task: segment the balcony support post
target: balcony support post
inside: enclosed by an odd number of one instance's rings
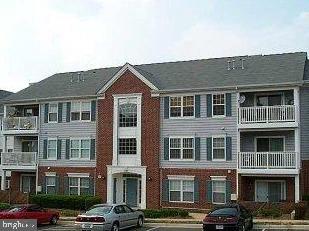
[[[298,124],[300,120],[299,121],[300,116],[299,112],[300,104],[300,96],[299,87],[295,87],[293,93],[294,93],[293,95],[294,99],[295,113],[294,111],[295,115],[295,120]]]
[[[299,179],[299,175],[296,175],[294,180],[295,182],[294,181],[295,185],[294,187],[295,193],[295,203],[298,203],[300,200],[300,187],[299,183],[300,185]]]
[[[1,190],[5,190],[6,176],[6,170],[3,170],[3,173],[1,179]]]

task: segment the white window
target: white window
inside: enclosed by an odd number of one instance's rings
[[[136,138],[120,138],[119,141],[119,150],[118,150],[120,155],[133,155],[137,154],[137,143]]]
[[[225,114],[225,94],[214,94],[213,97],[213,116],[224,116]]]
[[[90,157],[90,148],[91,144],[90,139],[72,139],[70,142],[70,158],[73,159],[89,159]]]
[[[90,187],[89,182],[89,178],[87,177],[69,177],[69,194],[72,195],[85,195],[89,194],[89,189]]]
[[[47,159],[57,159],[57,140],[55,139],[50,139],[49,141],[48,139],[47,152]]]
[[[212,202],[215,204],[225,204],[226,202],[226,181],[220,180],[216,181],[212,181]]]
[[[170,117],[193,117],[194,115],[194,96],[179,96],[175,97],[170,97]]]
[[[194,181],[192,180],[169,180],[169,201],[174,202],[194,202]]]
[[[91,117],[91,102],[85,101],[87,102],[81,101],[77,101],[79,102],[72,102],[71,107],[71,120],[74,121],[90,121]]]
[[[213,158],[211,159],[216,160],[225,160],[226,158],[226,146],[225,137],[213,137]]]
[[[46,179],[46,194],[56,194],[56,177],[54,176],[46,176],[45,181]]]
[[[170,159],[182,159],[189,160],[194,158],[194,138],[170,138]]]
[[[57,122],[58,120],[58,104],[56,103],[51,103],[49,104],[48,117],[48,122]]]
[[[121,104],[119,107],[119,127],[136,127],[137,125],[137,104],[135,103],[124,103],[126,104]]]

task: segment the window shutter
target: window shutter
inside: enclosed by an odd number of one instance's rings
[[[196,177],[194,180],[194,202],[199,202],[199,181]]]
[[[117,178],[114,178],[113,181],[113,203],[116,204],[117,202],[117,194],[116,196],[117,192]]]
[[[207,117],[212,117],[212,94],[207,94],[206,98],[207,102]]]
[[[66,118],[66,122],[70,122],[71,114],[71,102],[67,102],[67,109]]]
[[[200,117],[200,95],[195,95],[195,117],[198,118]]]
[[[64,184],[64,188],[63,186],[64,192],[64,194],[69,195],[69,177],[65,176],[64,179],[64,183],[63,181]]]
[[[200,137],[195,137],[195,160],[200,160]]]
[[[61,154],[62,140],[58,139],[57,142],[57,159],[61,159]]]
[[[70,159],[70,139],[66,139],[66,156],[65,154],[66,159]]]
[[[91,139],[90,155],[90,159],[93,160],[95,160],[95,139]]]
[[[48,193],[46,191],[46,178],[44,175],[42,178],[42,184],[41,185],[42,189],[42,193],[44,194]]]
[[[93,177],[89,177],[89,195],[94,196],[94,178]]]
[[[230,137],[226,137],[226,160],[232,160],[232,138]]]
[[[226,203],[232,202],[231,201],[231,189],[232,191],[231,185],[231,181],[227,180],[229,181],[226,181]]]
[[[96,100],[92,100],[94,101],[91,101],[91,121],[95,121],[96,119]]]
[[[63,107],[63,103],[58,103],[58,123],[62,123],[62,115]]]
[[[44,117],[44,123],[48,123],[48,118],[49,108],[49,104],[47,104],[49,103],[45,104]]]
[[[164,160],[169,160],[169,138],[167,137],[165,138],[164,139]]]
[[[207,140],[207,160],[210,161],[212,160],[212,137],[208,137]]]
[[[206,181],[206,200],[208,203],[212,203],[212,181],[210,180],[208,181]]]
[[[56,182],[55,187],[55,194],[59,194],[60,182],[59,176],[56,176],[56,180],[55,184]]]
[[[47,159],[47,145],[48,141],[46,138],[43,142],[43,159]]]
[[[169,117],[170,112],[169,111],[169,103],[170,105],[169,101],[169,97],[164,97],[164,119],[168,119]]]
[[[168,179],[164,179],[163,181],[162,190],[162,201],[164,202],[168,202],[169,200],[169,181]]]
[[[226,100],[226,116],[230,117],[231,115],[232,117],[232,112],[231,97],[231,93],[227,93],[225,94]]]

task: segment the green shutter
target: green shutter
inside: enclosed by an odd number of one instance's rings
[[[117,202],[117,195],[116,197],[117,191],[117,178],[114,178],[113,181],[113,203],[116,204]]]
[[[96,150],[95,145],[95,139],[91,139],[90,155],[90,159],[93,160],[95,160],[95,150],[96,152],[95,148]]]
[[[169,160],[169,138],[167,137],[165,138],[164,139],[164,160]]]
[[[61,159],[61,154],[62,140],[58,139],[57,142],[57,159]]]
[[[226,160],[232,160],[232,138],[230,137],[226,137]]]
[[[168,179],[164,179],[162,183],[162,201],[164,202],[168,202],[169,200],[169,181]]]
[[[70,139],[66,139],[66,154],[65,155],[66,159],[70,159]]]
[[[49,103],[45,104],[44,117],[44,123],[48,123],[48,119],[49,109],[49,104],[47,104]]]
[[[43,141],[43,159],[47,159],[47,151],[48,141],[49,140],[45,139]]]
[[[212,94],[207,94],[206,98],[207,104],[207,117],[212,117]]]
[[[231,201],[231,189],[232,191],[231,181],[227,180],[229,181],[226,181],[226,203],[230,203]]]
[[[169,103],[170,105],[169,100],[170,100],[169,97],[164,97],[164,119],[168,119],[169,117],[170,112],[169,111]]]
[[[194,202],[199,202],[199,194],[200,196],[199,191],[199,181],[196,177],[194,180]]]
[[[227,93],[225,94],[226,98],[226,116],[232,116],[232,110],[231,97],[231,93]]]
[[[213,181],[209,180],[207,181],[206,182],[206,200],[208,203],[212,203],[212,182]]]
[[[195,117],[198,118],[200,117],[200,95],[195,95]]]
[[[95,121],[96,119],[96,100],[92,100],[94,101],[91,101],[91,121]]]
[[[43,175],[41,185],[42,189],[42,193],[44,194],[48,193],[46,191],[46,177],[44,176]]]
[[[200,160],[200,137],[195,137],[195,160]]]
[[[69,195],[69,177],[65,176],[64,178],[63,185],[64,194],[67,195]]]
[[[59,194],[60,185],[60,181],[59,176],[55,176],[57,177],[54,179],[56,179],[55,190],[55,194]]]
[[[63,107],[63,103],[58,103],[58,123],[61,123],[62,121],[62,115]]]
[[[71,116],[71,102],[67,102],[67,106],[66,117],[66,122],[70,122]]]
[[[208,137],[207,140],[207,145],[206,143],[207,147],[207,160],[210,161],[212,160],[212,137]]]
[[[95,195],[94,188],[94,178],[93,177],[89,177],[89,195],[94,196]]]

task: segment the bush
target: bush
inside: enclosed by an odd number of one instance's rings
[[[90,196],[83,196],[61,195],[53,195],[39,194],[37,195],[31,195],[29,199],[30,203],[37,204],[43,207],[50,208],[64,209],[79,210],[86,210],[92,206],[96,204],[100,204],[102,200],[98,197]]]
[[[309,201],[309,195],[303,195],[303,201]]]
[[[184,218],[189,217],[189,213],[187,211],[179,209],[163,209],[155,210],[151,209],[147,209],[142,211],[144,212],[146,218],[176,218],[174,217],[180,218]]]
[[[0,211],[6,210],[10,208],[11,207],[10,204],[6,203],[0,203]]]
[[[282,213],[280,209],[275,207],[271,208],[262,208],[261,210],[257,211],[257,214],[256,215],[260,217],[268,217],[277,218],[282,216]]]

